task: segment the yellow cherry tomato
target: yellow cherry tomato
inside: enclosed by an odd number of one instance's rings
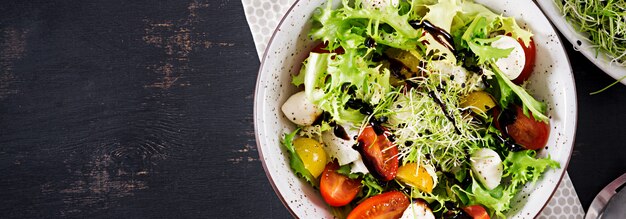
[[[490,109],[496,106],[496,104],[490,94],[484,91],[476,91],[469,93],[466,97],[465,96],[461,102],[461,107],[469,107],[471,106],[472,111],[473,111],[478,114],[484,114]]]
[[[326,165],[327,161],[326,157],[327,157],[326,153],[323,148],[320,142],[310,138],[297,138],[293,143],[296,152],[301,159],[305,167],[313,176],[317,178],[323,171]]]
[[[427,193],[431,193],[433,188],[433,184],[434,184],[432,176],[427,172],[425,168],[419,166],[415,163],[408,163],[399,167],[398,172],[396,178],[400,181],[419,190]]]

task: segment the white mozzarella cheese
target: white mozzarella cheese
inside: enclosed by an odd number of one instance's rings
[[[285,116],[291,121],[296,124],[303,126],[311,125],[322,112],[322,110],[310,101],[308,99],[304,91],[302,91],[293,95],[282,105],[281,109]]]
[[[521,73],[524,67],[526,61],[525,56],[524,50],[520,43],[512,37],[506,36],[500,36],[499,39],[491,43],[491,46],[501,49],[505,49],[514,48],[507,57],[496,59],[496,65],[508,78],[512,80],[518,77]]]
[[[336,158],[340,165],[345,165],[360,159],[360,155],[358,151],[354,150],[352,147],[357,141],[352,137],[358,135],[358,129],[350,128],[344,126],[345,130],[350,139],[343,139],[335,135],[332,130],[323,132],[322,135],[322,139],[324,143],[325,150],[331,158]]]
[[[491,190],[499,185],[503,174],[503,166],[502,161],[498,154],[494,150],[486,148],[482,148],[472,153],[470,158],[471,168],[473,172],[477,177],[480,182],[487,188]]]
[[[361,173],[365,174],[369,173],[369,171],[363,162],[362,158],[360,155],[359,158],[355,161],[352,162],[351,167],[351,173]]]
[[[420,200],[416,200],[411,204],[409,206],[404,212],[400,219],[435,219],[435,217],[431,210],[424,201]]]

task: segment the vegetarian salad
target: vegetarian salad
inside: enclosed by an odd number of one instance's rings
[[[534,67],[535,49],[531,33],[518,25],[513,17],[504,17],[468,0],[344,0],[336,10],[331,1],[314,12],[310,37],[320,42],[311,52],[297,75],[293,75],[292,84],[304,90],[290,96],[281,108],[284,115],[299,128],[283,136],[282,145],[289,153],[290,165],[295,173],[316,188],[338,218],[477,218],[504,217],[513,199],[525,184],[536,182],[547,168],[559,168],[559,163],[549,158],[538,158],[535,153],[546,146],[549,134],[549,120],[545,103],[537,100],[523,88]]]

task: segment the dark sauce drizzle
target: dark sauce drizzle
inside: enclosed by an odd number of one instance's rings
[[[313,126],[317,125],[321,125],[324,121],[328,122],[330,120],[331,116],[329,112],[324,111],[321,115],[316,118],[316,119],[312,124]]]
[[[339,125],[335,125],[337,126],[334,126],[333,131],[334,135],[339,138],[343,139],[347,141],[351,139],[343,127]]]
[[[454,42],[452,36],[446,31],[434,25],[428,21],[426,20],[422,20],[424,21],[410,21],[409,23],[412,27],[416,29],[420,29],[420,28],[427,32],[431,34],[436,41],[443,45],[447,48],[454,54],[456,55],[456,50],[454,47]]]
[[[487,87],[491,87],[489,82],[488,81],[487,76],[483,74],[481,77],[482,81],[485,85]]]
[[[379,119],[374,118],[376,117],[372,117],[370,120],[369,124],[371,125],[373,129],[377,136],[378,135],[382,135],[385,133],[385,129],[382,125],[383,122]]]
[[[335,136],[344,140],[350,140],[350,138],[346,131],[345,130],[341,125],[336,124],[334,121],[329,123],[330,126],[333,127],[333,132]]]
[[[502,131],[502,135],[497,135],[496,133],[496,139],[511,151],[520,151],[525,149],[524,147],[520,145],[515,143],[509,136],[506,127],[509,125],[514,123],[517,118],[516,117],[516,113],[513,111],[509,109],[503,109],[501,113],[498,116],[498,120],[499,124],[498,125],[503,129]]]
[[[353,109],[358,109],[360,113],[364,114],[365,115],[372,115],[374,110],[373,107],[363,101],[359,99],[349,99],[346,103],[345,107]]]
[[[364,43],[366,47],[371,48],[376,46],[376,42],[372,37],[368,37],[365,41]]]
[[[428,93],[431,98],[439,105],[445,116],[453,125],[457,134],[461,135],[461,131],[458,128],[454,119],[446,109],[447,109],[446,105],[438,98],[434,91],[431,91]]]

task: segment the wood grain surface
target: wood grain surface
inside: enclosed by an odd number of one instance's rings
[[[100,1],[13,1],[0,2],[0,218],[235,218],[284,218],[291,217],[272,190],[258,158],[252,120],[253,94],[259,62],[240,1],[236,0]],[[626,86],[619,85],[593,97],[587,94],[614,81],[565,44],[576,75],[579,106],[579,121],[576,144],[569,171],[585,209],[601,188],[626,170],[623,122],[626,122]]]

